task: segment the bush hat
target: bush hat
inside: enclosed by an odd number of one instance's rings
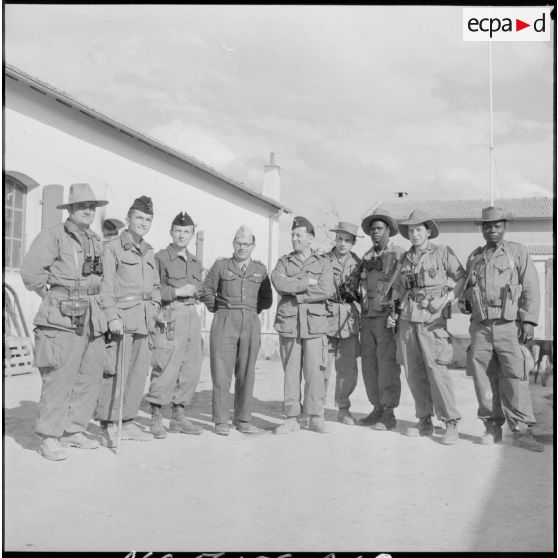
[[[370,226],[374,221],[379,220],[383,222],[388,226],[390,231],[389,236],[391,237],[396,235],[398,231],[398,225],[396,221],[387,211],[384,211],[380,213],[373,213],[367,216],[362,220],[361,227],[364,233],[369,235],[369,230]]]
[[[436,224],[429,214],[421,210],[414,210],[407,219],[399,222],[399,231],[404,238],[409,239],[409,231],[408,233],[409,226],[424,225],[431,231],[430,239],[433,239],[440,235]]]
[[[55,207],[58,209],[68,209],[72,204],[91,202],[95,203],[97,207],[109,204],[107,200],[97,200],[90,185],[86,183],[77,183],[75,184],[71,184],[69,190],[68,201]]]

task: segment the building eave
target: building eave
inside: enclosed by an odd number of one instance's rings
[[[292,214],[292,210],[275,200],[256,192],[244,184],[228,177],[202,162],[142,133],[111,118],[67,94],[11,65],[5,64],[4,69],[5,76],[24,83],[32,89],[55,100],[70,109],[76,110],[87,116],[105,124],[136,140],[202,171],[218,179],[227,185],[234,188],[282,213]]]

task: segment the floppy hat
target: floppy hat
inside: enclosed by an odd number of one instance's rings
[[[362,235],[357,234],[358,229],[358,225],[348,222],[340,221],[335,228],[330,229],[330,232],[334,232],[337,233],[342,232],[347,233],[353,236],[362,238]]]
[[[68,199],[67,203],[61,204],[57,206],[57,209],[64,209],[69,207],[74,204],[79,203],[91,202],[95,203],[97,207],[107,205],[109,201],[103,200],[97,200],[90,185],[86,183],[78,183],[70,185]]]
[[[429,214],[421,210],[414,210],[407,219],[399,222],[399,231],[404,238],[409,239],[409,234],[408,232],[409,226],[424,225],[431,231],[430,239],[436,238],[439,234],[438,227]]]
[[[481,225],[486,222],[509,221],[513,217],[509,214],[505,213],[502,207],[495,206],[491,206],[482,209],[482,214],[480,219],[474,222],[475,225]]]
[[[376,220],[379,220],[387,224],[390,230],[389,236],[395,236],[398,231],[398,225],[394,218],[386,211],[382,213],[373,213],[367,216],[362,220],[361,227],[363,231],[367,234],[369,234],[369,229],[372,222]]]

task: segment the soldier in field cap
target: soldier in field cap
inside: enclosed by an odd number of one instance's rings
[[[545,447],[532,436],[531,428],[535,423],[529,388],[529,370],[525,363],[524,352],[528,352],[524,345],[532,340],[539,313],[540,303],[538,275],[526,247],[518,243],[503,240],[510,217],[499,206],[483,208],[481,218],[474,223],[480,226],[486,245],[476,248],[467,259],[467,281],[463,296],[460,301],[460,309],[471,316],[470,332],[471,345],[467,355],[467,371],[473,378],[479,406],[478,415],[485,425],[485,432],[480,441],[484,444],[492,444],[502,441],[502,425],[507,422],[513,434],[513,445],[537,452],[543,451]]]
[[[335,244],[331,251],[327,254],[331,259],[335,289],[334,294],[326,303],[330,314],[330,326],[327,337],[328,345],[327,361],[325,366],[326,392],[330,374],[334,366],[336,371],[335,390],[335,401],[338,408],[338,421],[345,424],[354,425],[355,421],[350,412],[350,396],[356,387],[358,374],[357,359],[359,355],[359,330],[360,326],[358,283],[353,277],[360,263],[360,259],[351,249],[356,242],[358,225],[342,221],[329,231],[336,233]]]
[[[301,377],[305,379],[304,400],[304,412],[310,416],[310,429],[320,433],[327,433],[323,416],[325,397],[324,377],[321,369],[323,348],[330,325],[326,302],[334,294],[333,270],[330,258],[325,255],[320,255],[313,251],[311,246],[314,238],[314,227],[305,217],[294,217],[291,236],[293,251],[279,259],[271,275],[273,285],[281,297],[278,306],[274,326],[280,336],[280,350],[284,373],[284,408],[287,416],[286,421],[275,429],[275,434],[286,434],[300,429],[298,418],[301,414]]]
[[[66,458],[65,448],[95,449],[99,442],[84,435],[92,415],[101,385],[104,360],[104,339],[107,323],[99,302],[99,294],[103,274],[102,239],[90,229],[97,207],[107,205],[107,200],[97,200],[89,184],[71,184],[67,203],[57,206],[68,210],[68,217],[65,222],[42,230],[32,243],[22,263],[21,275],[26,288],[37,293],[43,299],[34,320],[35,330],[34,358],[43,379],[36,430],[43,439],[38,452],[48,460],[62,460]]]
[[[152,372],[149,392],[144,399],[150,403],[152,415],[150,431],[155,438],[166,438],[166,431],[162,421],[161,406],[172,405],[172,416],[169,426],[171,432],[198,435],[202,433],[203,429],[186,418],[185,411],[195,392],[201,372],[202,352],[201,325],[197,310],[203,284],[202,277],[203,269],[202,262],[186,249],[195,234],[195,225],[189,214],[184,211],[175,216],[171,224],[170,234],[173,242],[155,255],[161,283],[161,297],[162,307],[158,315],[153,336]]]
[[[213,265],[205,278],[201,300],[214,315],[210,333],[210,365],[213,384],[212,411],[216,434],[224,436],[229,435],[229,394],[233,371],[235,377],[233,425],[243,434],[259,434],[265,432],[252,423],[252,397],[255,379],[255,366],[261,342],[261,326],[258,314],[272,305],[272,289],[265,265],[251,257],[255,247],[255,235],[249,228],[243,225],[237,231],[233,240],[233,257],[218,259]]]
[[[398,225],[394,218],[386,211],[374,211],[363,219],[360,227],[371,238],[372,246],[364,255],[356,274],[356,280],[360,283],[362,316],[360,330],[362,374],[368,399],[374,409],[365,417],[359,420],[359,425],[370,426],[378,430],[391,430],[396,426],[395,409],[399,404],[401,391],[400,366],[396,360],[396,349],[394,329],[387,326],[387,319],[392,310],[389,304],[392,299],[392,278],[398,271],[398,262],[404,250],[389,240],[398,233]]]
[[[123,381],[124,389],[122,440],[148,441],[152,438],[134,423],[142,400],[150,362],[151,352],[148,342],[148,336],[153,328],[160,305],[160,284],[153,249],[144,239],[151,227],[153,216],[153,206],[151,198],[142,196],[134,200],[127,214],[127,229],[104,245],[105,272],[101,290],[101,299],[110,332],[116,336],[127,336],[126,351],[124,355],[124,371],[116,370],[114,375],[105,371],[102,388],[94,417],[101,422],[102,442],[109,447],[116,446],[116,430],[114,422],[118,420],[119,384],[117,375],[124,373]]]

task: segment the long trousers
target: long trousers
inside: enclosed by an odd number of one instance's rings
[[[433,410],[441,421],[458,420],[462,417],[456,407],[452,382],[446,367],[452,360],[452,347],[449,341],[449,335],[444,323],[437,322],[431,323],[417,323],[404,320],[400,320],[400,328],[398,338],[406,372],[409,386],[415,402],[416,418],[423,418],[433,414]]]
[[[393,329],[386,328],[386,315],[376,317],[362,317],[361,322],[360,338],[361,348],[361,359],[362,373],[368,399],[371,404],[394,408],[399,405],[401,392],[400,367],[396,360],[396,346]]]
[[[124,388],[122,421],[136,419],[143,398],[147,376],[149,369],[151,353],[147,340],[147,335],[131,333],[126,333],[127,341],[126,351],[124,355],[124,373],[123,378]],[[120,368],[120,352],[122,348],[122,340],[120,339],[117,346],[116,369],[116,375],[104,376],[100,395],[95,412],[95,419],[101,421],[115,422],[118,420],[120,393],[119,388],[120,384],[119,376],[122,372]]]
[[[325,400],[325,391],[324,378],[321,366],[323,359],[323,348],[324,344],[322,336],[310,338],[293,338],[280,335],[280,353],[284,371],[284,411],[289,418],[301,415],[301,382],[303,376],[305,382],[303,403],[304,411],[310,415],[323,415]]]
[[[478,417],[482,420],[502,425],[505,418],[512,430],[518,429],[520,422],[531,426],[536,423],[533,411],[529,389],[529,378],[524,365],[524,359],[520,349],[518,337],[518,324],[512,321],[496,320],[485,320],[481,323],[471,322],[469,330],[471,337],[471,345],[467,353],[467,369],[473,379],[478,402]]]
[[[157,333],[153,338],[152,371],[149,391],[145,397],[146,401],[158,405],[179,404],[185,407],[189,404],[194,394],[200,378],[202,362],[202,352],[201,325],[195,305],[176,305],[172,310],[175,321],[175,338],[169,342],[165,331]]]
[[[327,359],[324,376],[325,382],[325,390],[327,393],[327,387],[332,370],[334,367],[336,372],[335,387],[335,402],[338,408],[342,409],[346,409],[350,407],[350,396],[356,388],[358,375],[357,359],[359,355],[359,348],[358,335],[352,335],[345,338],[327,337],[328,348],[327,351]]]
[[[102,336],[92,337],[88,319],[86,321],[83,335],[79,336],[74,332],[59,330],[40,326],[35,329],[35,363],[41,373],[42,387],[39,405],[39,416],[36,422],[36,433],[47,436],[60,437],[64,432],[74,433],[86,430],[93,413],[101,385],[104,361],[104,340]]]
[[[215,424],[229,422],[230,409],[229,396],[233,371],[235,378],[234,405],[234,419],[241,421],[250,421],[252,417],[252,399],[255,380],[255,366],[261,342],[261,326],[259,318],[255,311],[246,309],[222,309],[215,312],[210,332],[210,365],[213,384],[212,407],[212,417]]]

